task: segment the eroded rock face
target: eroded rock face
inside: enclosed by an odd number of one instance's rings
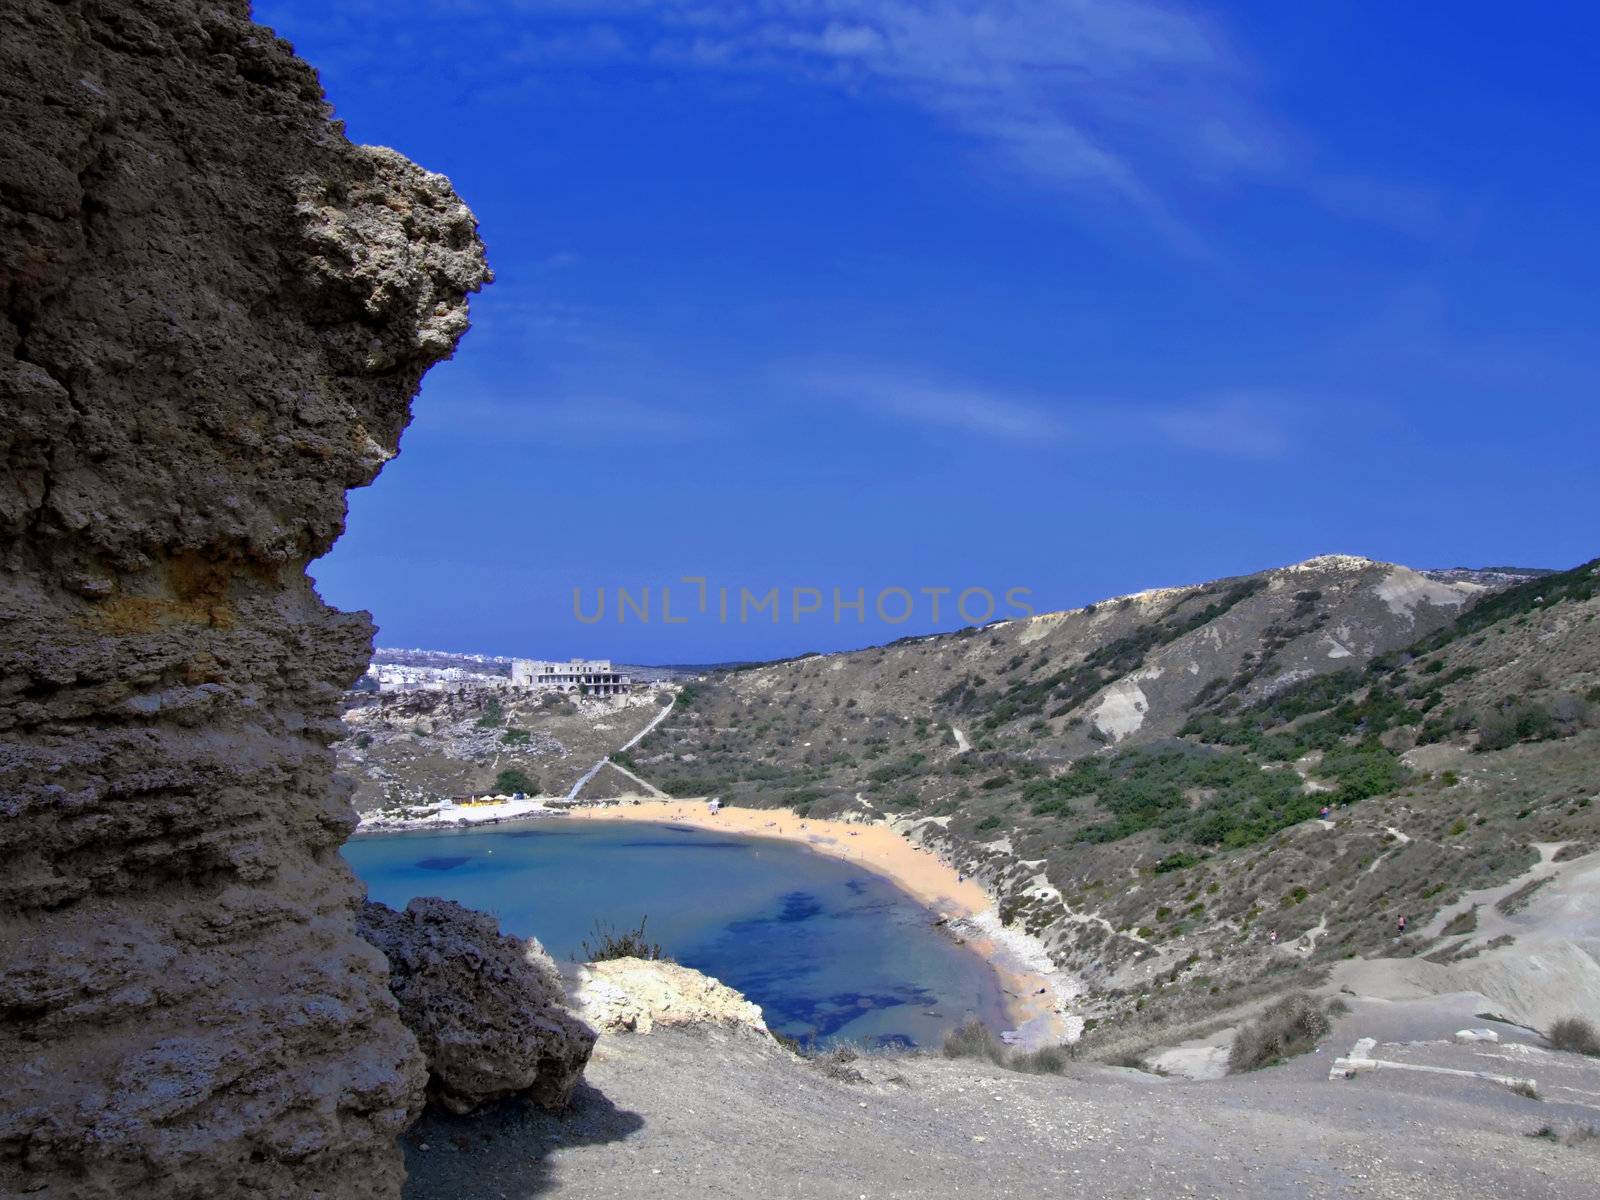
[[[715,1025],[769,1034],[761,1009],[736,990],[714,978],[672,962],[631,958],[620,958],[587,964],[581,970],[577,996],[584,1016],[602,1029],[649,1034],[657,1026]]]
[[[536,940],[522,941],[501,933],[495,918],[439,898],[417,898],[401,913],[376,902],[365,903],[358,924],[359,932],[386,955],[391,968],[390,983],[404,1021],[418,1039],[428,1065],[428,1095],[452,1112],[466,1113],[487,1102],[520,1093],[552,1111],[566,1107],[596,1041],[596,1033],[566,1009],[564,989],[555,966]]]
[[[57,1196],[394,1196],[402,1174],[393,1138],[420,1101],[423,1061],[387,990],[383,959],[352,931],[359,888],[336,852],[352,825],[346,790],[331,785],[337,696],[363,668],[372,632],[367,616],[328,609],[304,573],[342,531],[345,489],[369,483],[395,448],[421,375],[466,329],[465,296],[488,278],[472,217],[447,183],[390,151],[353,146],[329,119],[316,76],[236,1],[3,0],[0,12],[0,670],[0,1194],[41,1188]]]

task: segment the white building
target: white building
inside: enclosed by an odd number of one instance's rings
[[[610,660],[592,660],[574,659],[563,662],[517,659],[512,664],[512,687],[604,696],[625,694],[631,691],[632,677],[616,672]]]
[[[365,673],[380,693],[424,691],[452,691],[465,687],[505,686],[504,677],[478,673],[455,667],[442,668],[393,664],[370,664]]]

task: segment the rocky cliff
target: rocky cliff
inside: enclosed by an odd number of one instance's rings
[[[447,182],[388,150],[353,145],[330,117],[316,75],[237,1],[3,0],[0,24],[0,506],[0,1026],[0,1191],[82,1196],[391,1196],[402,1173],[393,1137],[421,1101],[423,1062],[388,993],[383,958],[352,933],[358,887],[336,852],[352,824],[346,792],[332,783],[337,698],[365,666],[371,623],[322,604],[304,571],[341,533],[345,489],[368,484],[394,452],[422,373],[450,353],[468,323],[465,296],[488,279],[473,219]]]

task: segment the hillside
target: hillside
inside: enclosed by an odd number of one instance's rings
[[[671,694],[651,689],[611,698],[531,694],[504,689],[464,688],[457,692],[427,691],[350,697],[342,719],[347,734],[336,746],[340,772],[355,781],[354,806],[361,815],[427,806],[443,797],[499,792],[525,792],[531,795],[562,796],[602,758],[634,737],[659,713]]]
[[[673,795],[718,794],[734,804],[789,806],[806,815],[887,819],[961,864],[1000,895],[1004,915],[1042,937],[1057,961],[1084,979],[1091,1022],[1187,1022],[1289,984],[1352,954],[1435,954],[1443,947],[1414,938],[1392,945],[1401,914],[1414,930],[1467,891],[1516,878],[1542,862],[1538,842],[1571,859],[1600,836],[1593,798],[1600,786],[1593,707],[1600,698],[1600,609],[1595,564],[1527,579],[1528,572],[1421,572],[1362,559],[1333,556],[1251,576],[1141,593],[1074,610],[842,655],[817,656],[718,674],[686,691],[670,717],[622,761]]]

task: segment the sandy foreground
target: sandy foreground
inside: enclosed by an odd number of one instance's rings
[[[1016,1044],[1026,1048],[1059,1043],[1076,1034],[1078,1022],[1064,1014],[1065,1004],[1078,993],[1071,980],[1056,973],[1042,947],[1026,935],[1002,927],[993,898],[977,881],[965,878],[933,852],[914,844],[888,825],[800,818],[790,811],[723,806],[713,815],[704,801],[684,800],[624,799],[616,802],[576,806],[567,811],[572,819],[664,822],[749,836],[773,837],[802,842],[813,851],[849,861],[884,877],[944,920],[952,936],[989,962],[999,978],[1009,1018],[1017,1033]]]

